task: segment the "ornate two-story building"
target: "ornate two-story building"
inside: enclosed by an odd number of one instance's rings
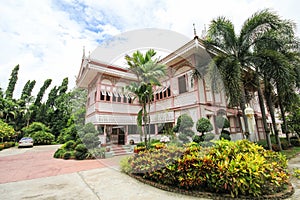
[[[211,89],[210,79],[205,71],[211,60],[212,54],[206,51],[201,39],[196,37],[159,61],[167,66],[167,76],[161,80],[161,86],[154,88],[154,100],[151,105],[150,114],[151,121],[150,130],[152,137],[158,138],[169,129],[174,126],[179,116],[185,113],[191,116],[196,125],[198,118],[204,117],[208,118],[214,126],[214,134],[219,134],[215,120],[217,115],[222,115],[227,117],[230,123],[230,130],[232,139],[239,139],[243,138],[243,120],[241,116],[241,110],[228,107],[226,97],[223,91],[216,92]],[[80,70],[77,79],[77,86],[88,90],[87,108],[86,115],[86,123],[92,122],[99,131],[102,144],[108,143],[113,144],[128,144],[130,140],[140,142],[140,131],[136,125],[137,114],[140,109],[139,101],[134,98],[134,94],[124,90],[125,86],[134,81],[137,81],[136,76],[125,67],[122,67],[99,60],[96,57],[83,55]],[[253,131],[250,136],[252,140],[264,139],[263,129],[259,107],[255,97],[249,105],[255,110],[255,120]],[[201,78],[195,78],[194,73],[197,69],[201,73],[206,75]],[[196,131],[194,124],[194,131]]]

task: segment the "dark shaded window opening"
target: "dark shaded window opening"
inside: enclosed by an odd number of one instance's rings
[[[186,81],[186,75],[182,75],[184,76],[178,77],[179,90],[179,94],[187,92]]]

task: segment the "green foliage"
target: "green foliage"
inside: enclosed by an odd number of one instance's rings
[[[231,194],[233,198],[241,195],[252,196],[258,196],[277,193],[284,190],[288,183],[287,161],[285,156],[281,154],[266,150],[262,147],[248,141],[244,140],[233,142],[225,140],[220,140],[215,142],[214,146],[206,148],[200,146],[196,143],[192,143],[185,146],[185,148],[171,147],[168,146],[162,149],[146,151],[135,155],[127,160],[124,165],[124,171],[138,175],[155,182],[185,189],[192,190],[212,191],[220,194],[224,193]]]
[[[300,139],[296,138],[291,138],[291,140],[290,140],[292,145],[295,146],[300,147]]]
[[[186,134],[182,133],[179,133],[178,138],[180,140],[184,143],[185,143],[189,142],[189,139]]]
[[[47,145],[52,144],[52,143],[55,139],[54,135],[48,132],[42,131],[38,131],[34,133],[30,136],[33,138],[35,146],[36,145]]]
[[[211,133],[206,133],[204,136],[204,141],[210,141],[214,139],[215,138],[215,134],[214,134],[210,132]]]
[[[121,172],[128,174],[130,174],[132,172],[132,168],[130,162],[129,163],[130,157],[128,156],[123,158],[122,158],[120,162],[120,166]]]
[[[197,131],[203,134],[206,132],[212,131],[213,129],[213,127],[209,119],[205,118],[201,118],[197,121],[196,126]]]
[[[221,134],[219,138],[222,139],[224,139],[230,141],[231,140],[230,133],[230,132],[226,130],[222,130]]]
[[[293,173],[294,171],[293,176],[296,177],[298,179],[300,179],[300,169],[293,169]]]
[[[67,152],[64,153],[62,158],[68,160],[66,159],[70,159],[72,157],[72,153],[67,151]]]
[[[0,119],[0,138],[2,138],[2,142],[4,138],[8,138],[12,137],[15,133],[15,131],[12,126],[11,126],[4,122]]]
[[[98,146],[100,143],[98,136],[93,133],[88,133],[84,135],[82,139],[83,144],[87,145],[86,146],[86,148],[91,149],[97,147],[98,147]]]
[[[17,80],[18,80],[18,77],[19,65],[16,65],[12,71],[11,74],[9,81],[8,86],[5,92],[5,98],[7,99],[11,99],[13,98],[13,94]]]
[[[106,148],[104,147],[100,148],[96,148],[90,149],[88,151],[91,159],[92,158],[105,158],[105,156]]]
[[[31,137],[34,139],[34,143],[37,144],[51,144],[55,139],[54,135],[51,133],[49,127],[48,127],[44,124],[40,122],[35,122],[26,127],[25,127],[21,130],[23,131],[25,136]]]
[[[174,132],[183,132],[185,130],[189,129],[193,127],[194,123],[192,119],[189,115],[185,114],[183,114],[178,117],[176,126],[174,128]]]
[[[227,128],[231,127],[230,126],[230,124],[228,120],[228,119],[222,116],[217,116],[216,119],[216,125],[217,127],[222,129]]]
[[[70,140],[64,144],[63,147],[65,149],[69,151],[74,150],[76,145],[75,141],[71,140]]]
[[[48,132],[50,131],[49,127],[48,127],[44,124],[40,122],[33,122],[33,123],[28,126],[29,127],[24,127],[22,130],[26,136],[30,136],[36,132],[39,131]]]
[[[63,156],[66,151],[65,149],[60,148],[55,151],[57,152],[55,152],[53,157],[56,158],[63,158]]]
[[[34,105],[38,106],[42,104],[41,103],[43,97],[46,90],[50,85],[52,81],[52,79],[48,79],[44,81],[44,83],[40,89],[35,100]]]

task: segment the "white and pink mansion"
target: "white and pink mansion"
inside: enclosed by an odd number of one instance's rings
[[[207,66],[210,58],[209,54],[204,47],[201,39],[195,38],[160,60],[160,62],[167,66],[167,76],[161,80],[162,86],[154,88],[155,94],[154,100],[151,106],[151,125],[150,127],[152,138],[158,138],[169,128],[174,126],[179,116],[185,113],[191,116],[194,122],[194,131],[196,132],[195,125],[198,119],[202,117],[207,117],[213,125],[215,134],[219,133],[216,127],[215,120],[216,116],[220,114],[226,116],[230,123],[231,138],[234,140],[243,138],[243,120],[241,116],[241,110],[227,107],[226,98],[223,92],[217,93],[211,90],[207,75],[201,79],[194,79],[192,75],[195,68],[194,66]],[[140,142],[140,135],[136,124],[137,114],[140,109],[140,105],[132,93],[125,92],[124,87],[131,82],[136,81],[136,76],[126,68],[106,63],[99,60],[96,57],[83,55],[81,66],[76,82],[78,87],[87,89],[88,93],[86,119],[86,123],[92,122],[100,132],[100,137],[102,144],[128,144],[131,139],[135,142]],[[258,101],[254,98],[250,103],[255,112],[254,129],[250,136],[252,140],[264,139],[264,133]]]

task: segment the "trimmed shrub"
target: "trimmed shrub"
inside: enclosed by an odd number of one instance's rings
[[[68,151],[64,153],[62,158],[68,160],[66,159],[70,159],[72,155],[72,153]]]
[[[194,135],[193,140],[194,141],[192,142],[199,143],[203,141],[203,137],[202,137],[198,135]]]
[[[180,140],[184,143],[185,143],[189,142],[189,139],[186,134],[182,133],[179,133],[178,138]]]
[[[223,130],[221,133],[220,138],[219,136],[220,140],[224,139],[225,140],[231,141],[230,132],[226,130]]]
[[[196,126],[196,128],[198,132],[202,133],[202,135],[206,132],[208,132],[213,130],[213,127],[209,119],[205,118],[201,118],[197,121]]]
[[[86,158],[87,158],[88,154],[87,155],[88,150],[84,144],[78,144],[75,148],[75,159],[82,160]]]
[[[186,130],[185,129],[182,133],[189,137],[193,137],[195,135],[194,131],[193,131],[189,129]]]
[[[213,140],[215,138],[215,134],[211,133],[207,133],[203,136],[203,140],[208,142],[209,141]]]
[[[60,148],[55,151],[57,152],[55,152],[53,157],[56,158],[62,158],[64,154],[66,151],[66,150]]]
[[[63,148],[69,151],[74,150],[74,149],[76,145],[75,141],[71,140],[67,142],[63,145],[65,147]]]

